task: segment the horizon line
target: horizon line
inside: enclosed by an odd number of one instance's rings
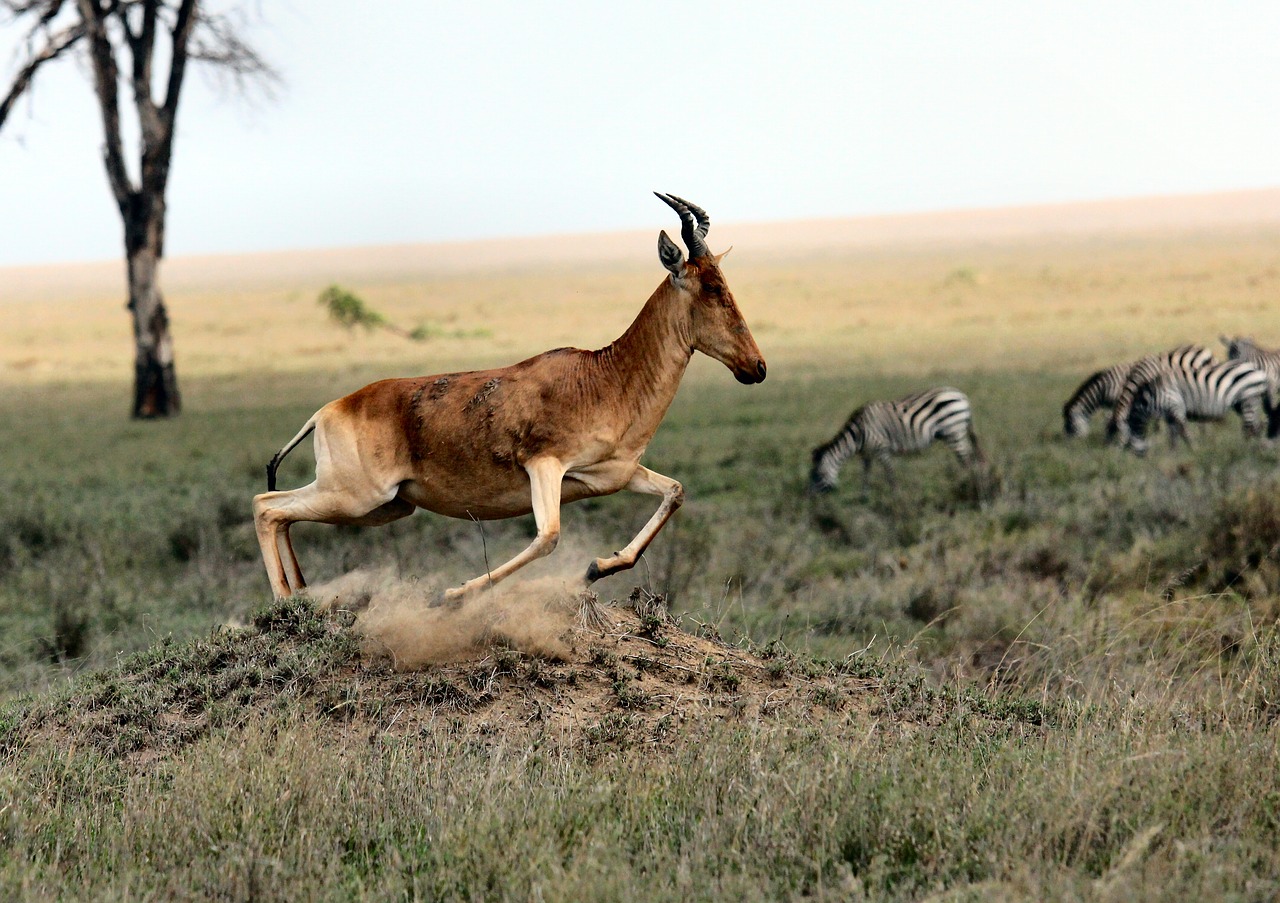
[[[1162,194],[1120,195],[1068,200],[1053,200],[1001,205],[924,208],[844,215],[803,216],[763,220],[749,219],[722,220],[715,224],[721,228],[744,228],[748,229],[842,223],[846,224],[903,221],[933,217],[978,217],[998,214],[1044,212],[1074,208],[1104,208],[1110,205],[1191,201],[1277,194],[1275,217],[1280,222],[1280,185]],[[628,236],[648,231],[648,227],[624,227],[589,231],[515,233],[456,238],[357,243],[336,245],[286,246],[234,250],[198,251],[164,256],[165,263],[265,255],[299,255],[338,252],[392,250],[412,248],[457,248]],[[121,263],[123,252],[119,256],[6,263],[0,263],[0,271],[40,269],[51,267],[89,267]]]

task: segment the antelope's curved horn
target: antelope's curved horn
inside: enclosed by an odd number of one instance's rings
[[[667,195],[669,199],[688,208],[694,215],[698,224],[697,233],[704,238],[709,231],[710,221],[708,214],[703,209],[692,203],[677,196],[671,195]]]
[[[654,192],[657,197],[677,212],[682,222],[682,237],[688,249],[690,259],[712,256],[704,240],[710,225],[709,217],[704,210],[676,196]]]

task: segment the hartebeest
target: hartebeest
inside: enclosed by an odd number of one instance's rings
[[[555,349],[502,369],[378,381],[322,407],[267,464],[268,492],[253,498],[255,526],[272,589],[279,598],[306,587],[288,532],[297,521],[379,526],[411,514],[418,507],[457,518],[498,519],[534,513],[538,533],[528,547],[506,563],[445,593],[447,600],[496,583],[528,563],[553,551],[559,538],[561,503],[628,490],[663,497],[658,509],[630,543],[610,557],[594,559],[584,575],[584,585],[632,566],[684,499],[681,484],[638,463],[674,397],[693,352],[700,351],[725,364],[742,384],[760,383],[767,367],[719,268],[722,255],[712,255],[705,242],[710,223],[704,210],[673,195],[656,195],[680,215],[688,258],[663,230],[658,237],[658,256],[669,273],[621,338],[601,350]],[[314,430],[316,480],[299,490],[275,491],[275,472],[282,459]]]

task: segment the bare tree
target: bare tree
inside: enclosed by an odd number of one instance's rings
[[[188,60],[211,64],[242,86],[247,79],[275,80],[275,73],[240,36],[242,17],[234,12],[210,13],[207,0],[0,0],[0,21],[27,23],[23,60],[6,95],[0,101],[0,130],[42,66],[61,57],[79,55],[88,61],[104,129],[103,157],[109,185],[122,217],[129,297],[135,340],[135,382],[132,414],[140,419],[178,414],[181,406],[168,313],[158,284],[158,267],[164,251],[166,192],[173,150],[175,123]],[[122,135],[120,93],[132,91],[138,136],[127,142]],[[160,45],[161,72],[152,69]],[[130,167],[127,149],[136,152],[137,163]]]

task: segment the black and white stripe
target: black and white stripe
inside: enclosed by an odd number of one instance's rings
[[[1108,440],[1128,446],[1130,422],[1133,404],[1141,388],[1167,372],[1182,376],[1188,376],[1214,365],[1212,353],[1202,346],[1185,344],[1165,354],[1146,357],[1134,362],[1115,401],[1107,430]]]
[[[1135,395],[1128,417],[1127,447],[1139,454],[1146,452],[1145,430],[1153,418],[1163,418],[1169,424],[1171,444],[1180,438],[1190,446],[1185,424],[1189,420],[1222,420],[1231,409],[1240,414],[1246,437],[1256,437],[1261,434],[1264,417],[1264,404],[1269,384],[1266,374],[1251,363],[1241,360],[1230,360],[1194,371],[1166,369],[1141,386]]]
[[[836,487],[841,466],[854,454],[861,455],[866,471],[878,459],[892,475],[891,455],[922,451],[936,440],[944,441],[964,465],[982,457],[972,427],[971,407],[968,398],[955,388],[943,387],[928,390],[894,401],[873,401],[855,410],[837,435],[813,450],[809,487],[811,492],[828,492]]]
[[[1269,382],[1269,389],[1267,402],[1269,411],[1276,408],[1277,394],[1280,390],[1280,350],[1265,348],[1257,344],[1252,338],[1240,336],[1231,339],[1221,335],[1220,339],[1226,347],[1228,359],[1237,359],[1247,361],[1260,369],[1267,375]]]
[[[1069,437],[1079,437],[1088,434],[1089,419],[1094,412],[1102,408],[1114,409],[1130,374],[1141,361],[1130,361],[1095,372],[1082,383],[1063,406],[1064,432]],[[1210,349],[1197,345],[1182,345],[1154,358],[1163,360],[1174,366],[1196,369],[1214,363],[1214,357]]]

